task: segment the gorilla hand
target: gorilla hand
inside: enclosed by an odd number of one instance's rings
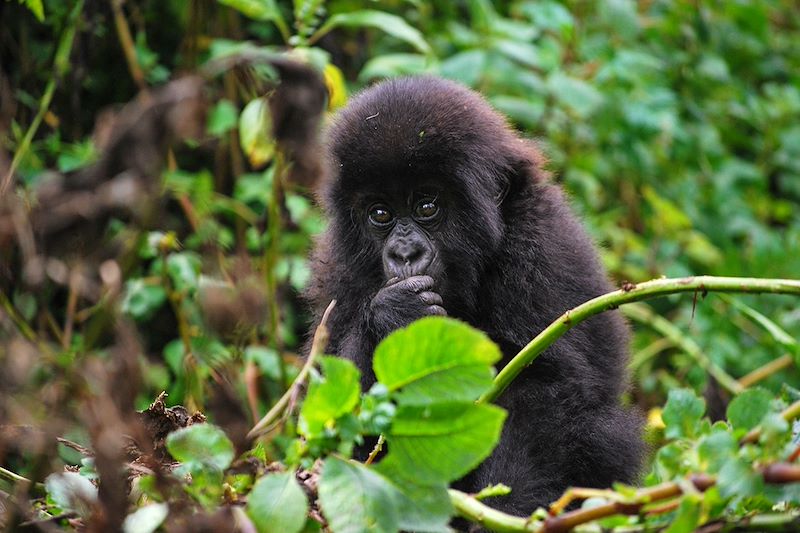
[[[443,303],[441,296],[433,290],[435,281],[428,275],[419,275],[405,278],[393,278],[382,288],[378,292],[370,303],[371,329],[376,332],[380,340],[395,329],[406,326],[416,319],[426,316],[433,315],[445,316],[448,312],[442,307]]]

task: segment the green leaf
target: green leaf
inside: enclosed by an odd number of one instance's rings
[[[198,287],[202,263],[198,256],[190,252],[182,252],[169,255],[166,261],[166,269],[175,288],[179,291],[194,292]]]
[[[401,531],[448,532],[452,530],[447,526],[453,513],[453,509],[446,484],[432,485],[425,485],[417,484],[407,478],[395,482],[395,480],[388,480],[398,490],[399,503],[397,507],[401,510],[399,520],[399,527]]]
[[[399,509],[400,497],[397,490],[380,475],[361,464],[349,462],[335,457],[329,457],[324,464],[319,484],[319,501],[323,512],[329,523],[331,530],[336,533],[381,532],[397,532],[400,526]]]
[[[670,525],[664,533],[692,533],[696,529],[700,522],[701,508],[702,497],[698,494],[689,494],[684,496],[677,510],[675,517]]]
[[[24,0],[25,4],[31,12],[32,12],[39,22],[44,22],[45,17],[44,12],[43,4],[42,0]]]
[[[737,457],[733,457],[727,461],[721,469],[717,478],[717,485],[722,496],[728,498],[736,496],[741,497],[756,496],[763,494],[764,486],[763,478],[761,474],[753,470],[751,462],[743,458]]]
[[[244,108],[239,119],[239,135],[242,150],[254,167],[261,167],[271,160],[275,151],[275,143],[271,136],[272,127],[271,116],[266,102],[261,97],[248,103]]]
[[[666,404],[662,413],[662,418],[665,424],[665,437],[671,439],[695,436],[700,420],[705,411],[705,401],[697,397],[693,391],[689,389],[674,389],[669,392],[668,399]]]
[[[218,0],[222,4],[234,8],[249,18],[256,20],[269,21],[282,20],[282,16],[275,0]]]
[[[769,411],[773,398],[772,394],[765,390],[760,388],[752,388],[744,391],[731,401],[727,408],[726,415],[729,422],[737,433],[741,432],[745,432],[757,426]]]
[[[800,355],[800,343],[786,331],[773,321],[758,311],[747,305],[739,299],[726,296],[724,299],[760,326],[772,336],[774,340],[792,352]]]
[[[736,440],[730,432],[724,430],[722,431],[716,431],[708,436],[704,436],[699,442],[697,449],[699,459],[703,470],[711,474],[717,473],[727,460],[735,456],[738,449],[738,444]]]
[[[592,85],[580,79],[572,77],[560,71],[556,71],[548,78],[547,82],[550,93],[557,101],[568,108],[572,109],[579,118],[586,118],[598,108],[604,102],[604,96]]]
[[[310,382],[307,394],[301,409],[299,427],[301,434],[311,436],[320,434],[325,426],[346,413],[350,413],[358,405],[360,396],[360,373],[353,363],[347,360],[330,356],[320,357],[320,362],[324,379],[315,379]]]
[[[121,306],[121,310],[132,317],[137,320],[144,320],[150,317],[163,305],[166,300],[166,291],[159,285],[154,285],[147,283],[144,279],[139,278],[130,280],[126,284],[125,294]]]
[[[306,521],[308,509],[308,503],[305,493],[297,482],[292,472],[268,474],[257,481],[248,497],[247,508],[247,513],[260,533],[296,533],[301,531]]]
[[[73,511],[83,517],[89,516],[98,497],[97,488],[86,478],[77,473],[71,472],[64,472],[48,476],[45,481],[45,489],[57,506],[64,511]]]
[[[392,333],[376,348],[373,365],[377,379],[391,391],[399,391],[396,397],[400,405],[426,405],[437,402],[472,402],[488,389],[494,375],[491,365],[502,357],[499,348],[482,332],[454,319],[438,317],[427,317]]]
[[[477,405],[471,404],[441,404],[423,407],[401,407],[396,414],[387,438],[390,453],[377,465],[377,470],[392,479],[408,479],[423,485],[431,485],[450,482],[463,476],[475,467],[492,452],[497,442],[506,416],[505,410],[493,405]]]
[[[217,136],[221,135],[226,132],[235,128],[238,120],[238,110],[230,100],[222,99],[210,110],[207,122],[207,130],[209,134]]]
[[[387,54],[378,56],[371,59],[364,65],[358,76],[359,81],[367,81],[378,78],[387,78],[408,75],[420,74],[429,70],[432,68],[432,62],[429,57],[419,54],[398,53],[396,54]]]
[[[157,530],[169,514],[169,507],[167,503],[153,503],[142,507],[127,516],[123,522],[123,533],[151,533]]]
[[[317,34],[322,35],[337,27],[373,27],[408,43],[424,54],[428,54],[432,51],[420,31],[410,25],[401,17],[380,11],[374,10],[361,10],[345,13],[338,13],[329,18],[323,26],[318,30]]]
[[[220,470],[225,470],[231,463],[234,457],[234,448],[232,443],[221,429],[211,424],[196,424],[179,429],[169,434],[166,440],[166,447],[170,454],[178,461],[185,464],[204,465],[211,466]]]

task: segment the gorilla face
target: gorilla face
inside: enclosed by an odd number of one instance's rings
[[[377,330],[400,327],[421,316],[449,314],[466,320],[475,315],[479,281],[484,268],[501,244],[504,228],[500,205],[509,185],[508,173],[512,163],[491,149],[490,143],[510,137],[506,126],[494,113],[476,117],[486,106],[477,96],[453,83],[436,80],[423,95],[408,90],[400,80],[379,94],[369,93],[356,98],[338,118],[329,134],[333,168],[336,174],[322,193],[337,232],[355,237],[346,241],[354,247],[349,251],[368,270],[361,283],[377,282],[376,273],[381,273],[372,310],[384,305],[398,306],[414,314],[403,320],[397,312],[374,322]]]

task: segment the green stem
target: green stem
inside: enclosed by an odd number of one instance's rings
[[[495,401],[522,370],[530,364],[546,349],[573,327],[591,317],[624,304],[682,292],[704,292],[711,291],[749,293],[766,293],[800,295],[800,280],[743,278],[700,276],[674,279],[660,279],[644,282],[632,287],[628,287],[599,296],[568,311],[547,327],[521,350],[499,373],[494,380],[492,387],[478,400],[479,404]]]
[[[54,65],[55,72],[48,82],[39,103],[38,111],[25,134],[15,153],[8,171],[0,183],[0,197],[4,194],[11,181],[18,166],[29,149],[33,139],[51,103],[59,79],[64,75],[69,65],[69,57],[74,39],[78,18],[83,6],[83,0],[78,0],[69,16],[69,20],[67,26],[62,34],[55,54]]]
[[[510,533],[521,532],[538,532],[541,528],[540,523],[532,522],[520,517],[509,515],[488,506],[465,493],[454,489],[448,489],[450,500],[458,515],[467,519],[472,522],[477,523],[493,531]]]
[[[22,476],[4,468],[0,466],[0,477],[9,481],[16,483],[24,482],[25,483],[30,483],[30,480]]]
[[[743,386],[710,359],[702,350],[696,342],[668,320],[652,311],[649,307],[643,304],[630,304],[622,308],[623,314],[630,319],[649,326],[674,344],[695,360],[697,364],[709,374],[723,387],[731,393],[735,395],[740,393],[744,390]]]

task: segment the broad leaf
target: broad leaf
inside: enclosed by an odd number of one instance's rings
[[[734,430],[738,432],[744,432],[753,428],[760,423],[764,416],[770,411],[770,407],[773,399],[773,395],[764,389],[755,388],[746,390],[731,401],[727,408],[726,415]]]
[[[308,503],[305,493],[299,485],[292,472],[268,474],[257,481],[248,497],[247,508],[247,513],[260,533],[297,533],[302,529],[306,521],[308,509]]]
[[[221,429],[210,424],[196,424],[179,429],[169,434],[166,440],[166,447],[170,454],[178,461],[185,464],[204,465],[210,466],[220,470],[226,469],[231,463],[234,457],[234,448],[232,443]]]
[[[319,29],[318,34],[322,35],[337,27],[349,27],[353,28],[368,27],[374,27],[408,43],[421,52],[427,54],[432,50],[420,32],[398,16],[375,10],[361,10],[347,13],[339,13],[330,17],[326,23]]]
[[[705,402],[696,396],[694,392],[688,389],[676,389],[669,392],[668,399],[662,414],[662,418],[666,426],[665,431],[665,436],[670,439],[694,436],[701,418],[705,411]]]
[[[328,356],[320,358],[320,363],[324,377],[311,381],[300,414],[300,432],[307,436],[319,434],[326,424],[351,411],[358,405],[360,396],[360,373],[353,363],[347,360]]]
[[[402,500],[397,490],[381,476],[364,465],[343,460],[336,457],[330,457],[325,461],[319,484],[319,502],[331,529],[335,533],[380,532],[396,532],[400,526],[399,505]]]
[[[500,350],[484,333],[456,320],[438,317],[429,317],[417,321],[408,327],[395,331],[376,348],[373,364],[377,379],[391,391],[400,391],[396,398],[401,405],[426,405],[436,402],[472,402],[488,389],[494,375],[491,365],[501,357]]]
[[[506,414],[504,410],[494,405],[454,404],[440,404],[426,407],[400,407],[387,436],[389,444],[389,453],[377,466],[378,470],[393,479],[405,478],[421,484],[430,485],[450,482],[463,476],[475,467],[491,453],[497,443]]]

